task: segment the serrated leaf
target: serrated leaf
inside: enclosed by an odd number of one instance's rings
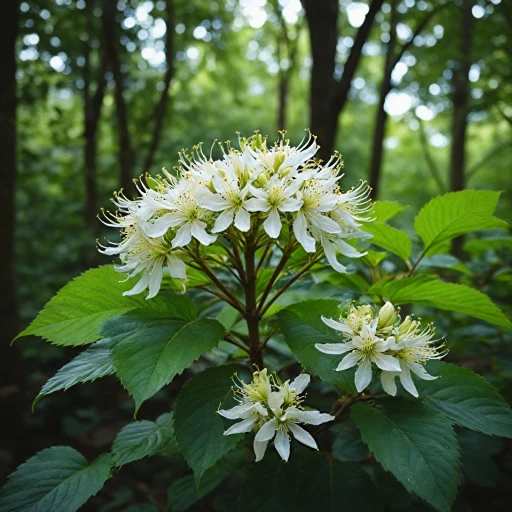
[[[367,451],[365,446],[358,431],[353,427],[345,426],[341,428],[331,429],[335,435],[335,437],[332,448],[332,454],[334,458],[342,462],[359,462],[365,459],[367,455]]]
[[[225,478],[236,470],[241,458],[239,453],[235,450],[229,454],[212,467],[207,470],[202,478],[199,486],[197,486],[193,475],[187,475],[176,480],[172,483],[168,490],[167,509],[168,512],[181,512],[187,510],[205,496],[209,494],[222,483]]]
[[[239,512],[279,512],[289,510],[297,510],[296,505],[298,482],[298,466],[294,457],[287,464],[274,453],[267,453],[262,461],[250,465],[246,471],[240,493]]]
[[[79,383],[91,382],[99,378],[107,376],[116,372],[112,363],[113,357],[109,340],[102,340],[97,342],[87,349],[61,368],[56,374],[45,383],[38,395],[34,401],[33,406],[44,396],[60,390],[66,390]]]
[[[203,354],[212,350],[224,336],[225,330],[219,322],[209,319],[191,320],[173,319],[149,320],[145,317],[140,328],[124,336],[122,340],[115,346],[113,363],[120,381],[127,391],[134,397],[137,411],[142,403],[153,395],[189,366]]]
[[[131,423],[122,428],[115,438],[112,448],[113,459],[116,466],[120,466],[158,453],[174,438],[173,413],[167,413],[158,417],[156,421],[143,420]]]
[[[342,463],[336,460],[329,459],[322,455],[314,453],[306,453],[301,461],[296,507],[292,510],[299,512],[330,512],[340,510],[348,512],[376,512],[381,510],[372,481],[362,468],[355,464],[349,463]]]
[[[463,190],[465,191],[451,192],[434,198],[421,209],[415,219],[415,228],[422,240],[429,255],[435,254],[437,247],[443,242],[472,231],[506,228],[507,224],[503,221],[492,216],[500,196],[499,192],[475,190]]]
[[[471,275],[471,272],[469,268],[457,258],[449,254],[437,254],[433,256],[428,258],[423,258],[419,264],[417,269],[423,268],[427,268],[431,267],[436,268],[444,268],[449,269],[463,273],[467,275]]]
[[[411,253],[411,240],[407,234],[399,230],[388,225],[374,222],[365,224],[364,229],[367,232],[373,235],[369,241],[373,244],[385,249],[401,258],[403,260],[407,262]]]
[[[512,411],[509,405],[485,379],[466,368],[444,362],[432,361],[427,365],[430,373],[439,379],[428,381],[417,379],[417,387],[422,401],[441,412],[457,424],[464,427],[491,435],[506,437],[512,437]]]
[[[372,286],[369,291],[387,299],[396,305],[401,304],[421,304],[434,307],[439,309],[463,313],[503,327],[512,328],[512,324],[503,313],[491,300],[487,295],[472,288],[464,285],[444,282],[424,275],[420,275],[415,277],[390,281],[381,281]]]
[[[243,436],[242,434],[225,436],[223,434],[226,429],[224,420],[217,413],[218,407],[229,408],[235,405],[232,389],[232,378],[234,374],[241,371],[243,367],[233,364],[228,364],[205,370],[188,381],[184,386],[177,398],[174,410],[175,432],[178,445],[185,459],[194,472],[196,483],[200,480],[205,471],[212,466],[221,458],[233,449]]]
[[[442,512],[449,512],[456,495],[460,478],[458,444],[450,421],[442,414],[417,401],[394,398],[380,401],[381,407],[377,408],[365,403],[358,403],[351,408],[351,417],[361,433],[363,440],[380,464],[400,481],[408,491],[416,494]]]
[[[123,276],[116,272],[112,266],[103,266],[86,272],[73,280],[61,289],[46,305],[36,318],[16,339],[29,335],[37,335],[55,344],[72,346],[88,344],[98,340],[100,336],[99,327],[109,319],[123,314],[135,308],[141,308],[157,310],[164,312],[170,316],[179,312],[179,301],[174,299],[181,296],[162,293],[153,299],[146,301],[142,295],[132,296],[123,296],[123,292],[132,288],[137,280],[136,278],[124,281]]]
[[[55,446],[41,451],[21,465],[17,469],[9,478],[7,483],[0,493],[0,512],[74,512],[99,491],[110,476],[112,462],[110,454],[103,454],[90,465],[82,455],[71,447],[61,446]]]
[[[290,349],[301,364],[307,371],[342,390],[355,394],[354,374],[355,370],[349,370],[341,372],[333,371],[339,362],[331,355],[325,354],[316,349],[315,343],[338,343],[342,341],[334,332],[322,322],[321,316],[336,318],[340,317],[339,302],[332,299],[321,299],[304,301],[290,306],[278,312],[277,317],[279,326]]]
[[[375,222],[384,223],[401,212],[409,208],[409,206],[402,205],[396,202],[392,201],[375,201],[372,209],[369,215],[371,218],[375,219]]]

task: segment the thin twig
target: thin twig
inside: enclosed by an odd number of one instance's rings
[[[263,349],[275,333],[277,332],[278,328],[275,326],[273,326],[263,340],[261,344],[261,349]]]
[[[243,343],[236,340],[232,337],[230,333],[226,333],[224,336],[224,340],[238,347],[248,353],[250,352],[248,347],[244,344]]]

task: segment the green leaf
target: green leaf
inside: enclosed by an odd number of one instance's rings
[[[512,437],[512,411],[509,405],[485,379],[466,368],[444,362],[432,361],[427,365],[430,373],[440,378],[429,381],[417,379],[417,387],[422,401],[441,412],[458,425],[490,435]]]
[[[41,398],[51,393],[61,390],[66,390],[79,383],[91,382],[99,378],[111,375],[115,372],[112,362],[113,356],[111,352],[111,345],[108,340],[100,340],[87,349],[61,368],[55,375],[46,382],[33,403],[33,408]]]
[[[144,420],[131,423],[122,428],[115,438],[112,448],[113,459],[116,466],[120,466],[159,453],[174,437],[173,417],[172,413],[166,413],[157,418],[156,422],[152,421]]]
[[[242,371],[243,367],[233,364],[228,364],[205,370],[188,381],[184,386],[177,398],[174,410],[175,426],[175,432],[178,445],[185,459],[194,472],[197,483],[207,469],[214,465],[217,461],[233,449],[244,434],[224,436],[223,434],[226,429],[224,420],[216,413],[219,407],[229,408],[235,405],[232,389],[232,378],[235,373]]]
[[[469,268],[457,258],[449,254],[437,254],[433,256],[428,258],[423,258],[419,264],[417,269],[430,268],[428,267],[439,268],[444,268],[449,269],[463,273],[470,276],[471,272]]]
[[[207,470],[201,480],[200,485],[197,486],[193,475],[187,475],[174,481],[168,490],[167,509],[168,512],[181,512],[188,509],[219,486],[226,477],[236,471],[241,458],[239,453],[236,450],[229,454],[212,467]]]
[[[222,325],[215,320],[205,319],[190,321],[179,319],[159,319],[153,320],[146,317],[142,318],[128,314],[126,319],[131,322],[141,321],[141,327],[129,333],[115,346],[113,363],[121,383],[134,398],[137,412],[141,404],[170,382],[177,375],[187,368],[203,354],[212,350],[224,336],[225,331]]]
[[[457,192],[452,192],[436,197],[424,206],[415,218],[415,229],[420,236],[430,256],[437,251],[437,247],[443,242],[472,231],[502,228],[506,228],[507,224],[503,221],[492,216],[500,196],[500,192],[487,191],[466,190]]]
[[[362,261],[366,264],[372,267],[376,267],[388,256],[386,252],[368,250],[366,255],[361,258],[361,262]]]
[[[0,495],[0,512],[74,512],[99,491],[110,476],[112,462],[110,454],[103,454],[90,465],[82,455],[71,447],[61,446],[56,446],[41,451],[21,465],[17,469],[10,477]]]
[[[352,394],[356,393],[354,381],[354,371],[335,372],[334,369],[339,361],[334,356],[322,353],[314,347],[316,343],[335,343],[343,340],[321,321],[321,316],[336,318],[340,317],[339,302],[332,299],[321,299],[319,300],[309,300],[294,304],[282,310],[277,314],[278,324],[290,349],[304,368],[309,372],[319,377],[324,381]]]
[[[267,453],[262,461],[250,465],[246,472],[240,493],[239,512],[278,512],[290,510],[296,510],[296,498],[298,483],[298,465],[293,457],[287,464],[274,453]]]
[[[421,304],[444,310],[460,312],[502,327],[512,328],[512,324],[488,296],[468,286],[445,282],[423,275],[405,279],[381,281],[372,286],[369,291],[387,299],[396,305],[401,304]]]
[[[494,237],[492,238],[479,238],[466,241],[464,245],[464,250],[480,256],[489,250],[498,251],[502,250],[503,251],[512,250],[512,237]]]
[[[409,206],[402,205],[396,202],[392,201],[375,201],[372,209],[369,216],[375,219],[375,222],[384,223],[401,212],[409,208]]]
[[[332,453],[334,458],[342,462],[360,462],[366,458],[367,452],[366,448],[363,443],[359,432],[352,426],[344,425],[341,428],[331,429],[335,435],[335,439],[332,448]]]
[[[387,250],[398,256],[403,260],[407,262],[410,257],[411,251],[411,240],[407,234],[393,227],[384,224],[372,222],[364,225],[364,230],[374,236],[369,240],[371,243]]]
[[[377,408],[365,403],[358,403],[351,408],[351,417],[360,431],[363,439],[379,463],[402,483],[408,491],[416,494],[442,512],[449,512],[456,495],[460,478],[458,444],[451,423],[445,416],[417,401],[394,398],[380,401],[381,407]]]
[[[292,509],[301,512],[329,512],[341,510],[345,512],[378,512],[381,508],[377,500],[376,491],[367,473],[356,464],[344,463],[329,459],[320,454],[309,453],[304,455],[301,461],[301,467],[297,497],[297,507]]]
[[[169,316],[176,314],[181,317],[180,311],[189,309],[189,300],[177,295],[167,294],[162,294],[150,300],[146,301],[142,295],[132,296],[123,296],[123,293],[134,286],[136,279],[121,281],[124,277],[115,271],[112,266],[104,266],[86,272],[63,287],[46,305],[29,327],[19,334],[17,338],[29,335],[37,335],[55,344],[71,346],[88,344],[98,340],[100,336],[99,327],[109,319],[123,314],[135,308],[144,308],[158,310]]]

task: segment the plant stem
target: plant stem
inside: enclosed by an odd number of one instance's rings
[[[248,353],[250,352],[250,349],[244,344],[233,338],[230,333],[226,333],[224,337],[224,340],[238,347]]]
[[[257,277],[255,265],[255,254],[256,250],[253,239],[250,235],[246,237],[245,254],[245,272],[246,276],[245,283],[245,312],[244,316],[247,323],[249,340],[249,352],[251,363],[261,370],[264,368],[262,348],[260,344],[259,327],[260,316],[258,311],[257,302],[257,292],[256,287]]]

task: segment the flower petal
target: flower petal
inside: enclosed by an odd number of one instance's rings
[[[358,392],[362,392],[370,383],[372,379],[371,363],[366,357],[361,363],[355,374],[355,382],[356,388]]]
[[[306,388],[309,384],[311,379],[310,375],[305,373],[302,373],[292,381],[289,387],[290,390],[295,390],[297,394],[301,394]]]
[[[372,357],[372,359],[380,369],[387,371],[392,371],[401,372],[399,361],[395,357],[377,352]]]
[[[281,457],[284,461],[288,461],[290,452],[290,440],[288,435],[286,431],[282,428],[280,428],[277,433],[274,441],[274,445],[277,451]]]
[[[386,393],[392,396],[396,396],[397,388],[395,378],[398,374],[397,372],[382,371],[381,376],[381,383],[383,388]]]
[[[326,343],[324,344],[315,344],[315,348],[323,353],[337,355],[343,354],[350,350],[354,348],[351,346],[346,346],[349,344],[343,343]]]
[[[177,257],[173,255],[167,255],[167,264],[170,275],[174,278],[179,279],[186,279],[186,266],[184,262]]]
[[[227,430],[224,433],[224,435],[228,435],[242,433],[250,432],[257,420],[257,416],[252,416],[237,423],[233,425]]]
[[[206,227],[206,223],[200,220],[196,220],[192,222],[191,232],[193,236],[197,240],[204,245],[209,245],[216,241],[217,237],[208,234],[205,229]]]
[[[324,323],[328,326],[343,333],[352,335],[353,333],[352,329],[351,329],[343,322],[339,322],[332,319],[328,318],[322,316],[321,318]]]
[[[214,226],[211,233],[218,233],[223,231],[231,225],[233,221],[233,209],[229,208],[224,210],[218,217],[215,222]]]
[[[264,424],[260,429],[254,438],[259,441],[268,441],[273,438],[278,427],[278,421],[275,417]]]
[[[297,241],[301,244],[305,251],[310,253],[314,253],[316,249],[316,244],[315,239],[308,234],[307,227],[307,222],[305,217],[303,213],[299,211],[294,222],[293,226],[293,230]]]
[[[342,371],[353,367],[358,364],[363,357],[360,351],[353,351],[345,356],[339,364],[335,371]]]
[[[271,238],[277,238],[280,233],[282,225],[280,217],[277,208],[272,208],[267,219],[265,221],[263,225],[266,232]]]
[[[412,378],[409,367],[402,363],[401,367],[401,371],[399,375],[401,383],[406,390],[413,396],[418,397],[419,395],[415,385]]]
[[[321,413],[318,411],[310,410],[312,411],[305,411],[292,406],[288,408],[286,414],[286,418],[291,420],[295,419],[302,423],[306,424],[315,425],[319,425],[326,422],[334,420],[335,418],[329,414],[325,413]]]
[[[192,235],[191,230],[192,225],[191,222],[187,222],[177,230],[176,235],[172,242],[172,248],[181,247],[188,245],[192,239]]]
[[[245,208],[239,207],[237,212],[235,216],[235,225],[240,231],[245,232],[250,229],[250,215]]]
[[[256,462],[258,462],[262,460],[266,451],[268,443],[268,441],[257,441],[255,437],[253,444],[253,447],[256,458]]]
[[[318,451],[318,447],[314,439],[311,434],[301,427],[294,423],[288,423],[288,426],[293,435],[295,439],[303,444],[312,448]]]

